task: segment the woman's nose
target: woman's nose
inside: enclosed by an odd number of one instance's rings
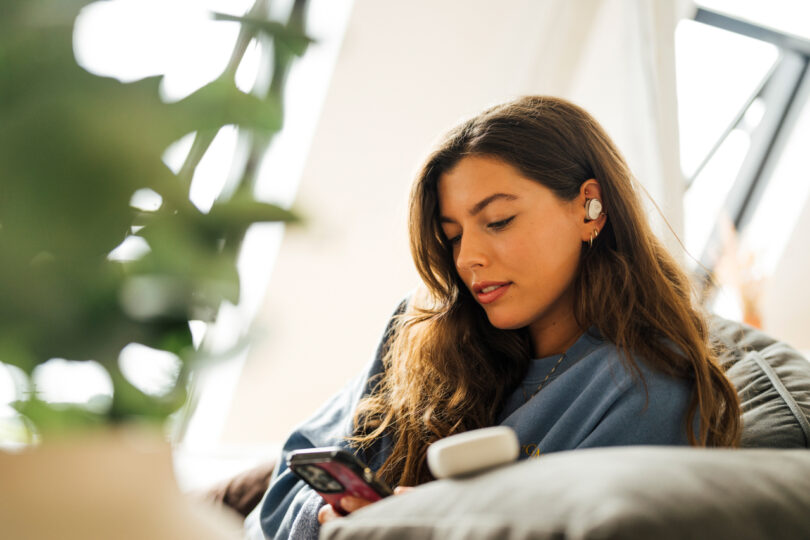
[[[488,262],[488,258],[485,247],[480,240],[476,239],[473,235],[468,234],[461,237],[457,250],[456,261],[456,266],[459,271],[472,269],[478,267],[485,266]]]

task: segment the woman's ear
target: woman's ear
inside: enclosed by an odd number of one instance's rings
[[[601,188],[599,182],[595,179],[589,179],[582,183],[580,187],[580,197],[582,200],[584,205],[585,200],[590,199],[596,198],[601,200]]]
[[[607,218],[602,199],[601,187],[598,181],[592,178],[582,183],[577,201],[578,211],[581,215],[582,221],[582,242],[592,241],[599,233],[604,226]],[[596,213],[596,217],[588,216],[589,205],[592,214]],[[588,202],[595,199],[599,201],[600,205],[599,207],[596,202]]]

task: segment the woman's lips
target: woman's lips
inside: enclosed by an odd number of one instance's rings
[[[505,283],[500,285],[499,285],[494,289],[487,292],[480,291],[476,293],[476,297],[480,304],[488,304],[493,302],[502,296],[506,293],[511,284],[512,283]],[[489,286],[490,287],[484,287],[484,289],[490,289],[493,287]]]

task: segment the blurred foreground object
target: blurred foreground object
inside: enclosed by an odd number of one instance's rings
[[[220,508],[196,503],[182,494],[173,480],[171,449],[150,431],[130,429],[99,431],[92,434],[49,442],[20,455],[0,455],[0,473],[4,479],[0,491],[0,520],[3,524],[3,538],[18,540],[63,539],[172,540],[176,539],[221,540],[240,538],[241,522],[235,515]]]
[[[266,21],[267,1],[258,0],[245,17],[213,14],[223,24],[242,23],[231,58],[221,76],[180,101],[167,104],[159,95],[160,76],[129,83],[92,75],[78,65],[73,52],[74,22],[88,0],[4,0],[0,6],[0,323],[0,362],[13,367],[17,401],[12,405],[22,415],[28,443],[17,453],[0,452],[0,519],[3,538],[233,539],[240,538],[240,520],[182,496],[172,472],[171,448],[161,430],[167,417],[185,403],[191,369],[203,356],[193,345],[189,321],[214,322],[222,302],[238,303],[240,291],[236,260],[245,231],[255,222],[294,221],[293,213],[253,198],[253,181],[257,165],[273,135],[281,129],[283,88],[291,59],[304,53],[310,40],[303,35],[304,2],[296,0],[287,23]],[[189,200],[189,190],[198,165],[222,126],[236,126],[250,148],[239,172],[208,210],[201,210]],[[109,380],[109,392],[85,399],[52,398],[36,387],[35,369],[50,361],[58,367],[92,366]],[[273,74],[266,89],[247,94],[238,89],[233,78],[252,39],[261,42],[265,70]],[[131,351],[147,351],[170,368],[170,383],[147,390],[125,360],[150,360]],[[194,140],[183,165],[175,172],[162,163],[166,148],[191,133]],[[57,378],[57,389],[68,386]]]
[[[235,261],[246,230],[253,222],[294,221],[295,215],[281,208],[255,200],[252,187],[257,164],[273,135],[281,129],[283,87],[291,60],[305,51],[310,40],[302,33],[305,2],[296,1],[286,24],[266,20],[267,1],[259,0],[244,17],[211,14],[223,24],[242,23],[231,60],[220,77],[178,102],[166,103],[159,97],[160,76],[129,83],[92,75],[77,64],[73,50],[74,21],[88,0],[5,1],[0,9],[0,263],[0,362],[18,367],[28,378],[18,383],[16,407],[36,437],[87,426],[146,420],[158,425],[185,402],[190,370],[200,355],[192,345],[189,320],[213,321],[222,302],[238,303],[240,290]],[[199,210],[188,198],[195,169],[221,127],[235,125],[251,145],[240,175],[207,211]],[[54,358],[98,362],[109,376],[113,394],[96,396],[83,403],[55,403],[41,398],[30,377],[36,367]],[[131,343],[176,356],[177,372],[170,387],[159,393],[145,391],[132,382],[119,364],[119,353]],[[273,75],[267,88],[247,94],[238,89],[233,79],[247,47],[255,37],[265,46],[264,69]],[[195,137],[185,161],[176,174],[162,162],[168,146],[190,133]],[[126,243],[138,246],[135,255],[117,256]]]

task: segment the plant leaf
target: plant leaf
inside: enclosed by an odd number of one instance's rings
[[[316,41],[309,37],[299,30],[292,26],[285,25],[277,22],[250,16],[236,16],[218,12],[214,12],[213,16],[215,20],[236,22],[254,29],[274,39],[274,42],[283,46],[291,53],[297,56],[302,56],[310,44]]]
[[[179,118],[182,125],[190,126],[194,130],[216,130],[225,125],[233,124],[273,132],[280,130],[282,122],[281,104],[275,96],[270,96],[264,100],[250,94],[245,93],[238,89],[233,81],[220,78],[204,86],[180,101],[170,105],[172,114]]]

